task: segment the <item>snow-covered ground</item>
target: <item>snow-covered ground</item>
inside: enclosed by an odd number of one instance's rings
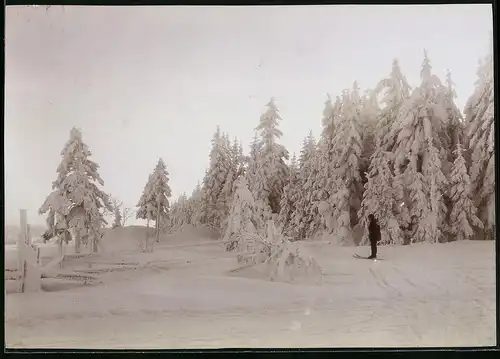
[[[495,345],[495,255],[494,241],[464,241],[447,244],[425,244],[380,248],[381,261],[357,260],[352,257],[353,252],[365,254],[369,248],[340,247],[320,241],[305,244],[323,266],[324,274],[321,284],[271,282],[264,280],[254,269],[232,270],[238,267],[233,254],[225,252],[222,242],[200,235],[193,230],[163,239],[153,253],[138,253],[134,238],[141,231],[125,228],[105,236],[105,251],[99,257],[101,264],[91,264],[97,270],[105,266],[104,262],[123,262],[129,264],[122,270],[99,274],[100,284],[77,285],[73,282],[51,279],[43,279],[44,292],[33,294],[9,293],[9,284],[5,301],[6,343],[8,347],[85,348],[206,348],[229,347],[315,347],[474,346]],[[6,262],[14,255],[16,251],[6,251]]]

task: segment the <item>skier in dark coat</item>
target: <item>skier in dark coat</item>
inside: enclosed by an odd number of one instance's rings
[[[371,255],[367,258],[372,259],[376,259],[377,257],[377,244],[381,239],[381,232],[380,227],[377,221],[373,215],[374,214],[370,214],[368,217],[369,225],[368,224],[369,237],[371,248]]]

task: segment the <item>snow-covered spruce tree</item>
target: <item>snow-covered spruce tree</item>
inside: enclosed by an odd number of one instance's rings
[[[295,209],[291,215],[291,225],[294,231],[285,234],[295,240],[302,240],[314,235],[321,227],[321,218],[318,212],[317,204],[314,197],[313,192],[315,188],[314,183],[317,174],[316,167],[317,145],[311,130],[309,134],[304,140],[303,146],[300,154],[297,177],[297,192],[294,198],[295,205]]]
[[[404,243],[408,243],[422,242],[427,240],[431,242],[435,242],[434,238],[430,237],[430,234],[427,230],[426,221],[432,214],[429,207],[430,207],[427,189],[429,185],[422,172],[417,170],[417,165],[418,167],[416,156],[410,157],[410,162],[405,169],[405,173],[400,176],[396,177],[396,180],[403,179],[407,187],[407,191],[405,188],[405,197],[404,206],[408,206],[409,224]],[[413,177],[412,181],[408,180]]]
[[[207,168],[204,175],[200,189],[200,195],[199,206],[198,211],[196,215],[196,221],[198,225],[203,226],[208,226],[207,221],[208,223],[209,203],[210,198],[209,195],[210,190],[207,185],[208,179],[209,168]]]
[[[178,200],[172,202],[170,210],[169,229],[171,231],[176,231],[174,230],[178,227],[179,217],[180,217]]]
[[[117,207],[114,207],[114,220],[112,228],[118,228],[122,227],[122,215],[121,210],[119,206],[115,206]]]
[[[139,219],[147,219],[149,228],[149,221],[151,220],[155,221],[157,240],[159,240],[159,233],[161,225],[166,223],[167,221],[170,209],[169,199],[171,196],[171,190],[169,184],[169,175],[164,162],[160,157],[154,171],[150,176],[143,193],[137,205],[138,209],[136,216]]]
[[[396,195],[395,190],[392,185],[393,181],[393,174],[390,167],[392,153],[384,151],[380,149],[377,155],[372,155],[372,161],[370,165],[370,169],[367,175],[367,182],[365,185],[365,191],[363,195],[362,205],[358,214],[362,224],[365,227],[364,236],[360,244],[368,243],[367,219],[369,214],[373,214],[378,221],[382,230],[382,239],[380,244],[395,244],[401,242],[401,236],[399,224],[395,211],[396,201],[395,202]]]
[[[224,241],[226,245],[226,249],[229,251],[236,249],[241,238],[241,232],[253,233],[257,230],[258,226],[255,210],[255,203],[252,195],[248,187],[247,179],[242,175],[235,183],[235,191],[231,205],[231,209],[224,237]]]
[[[320,172],[320,163],[319,158],[321,154],[318,144],[310,132],[310,137],[308,138],[307,153],[302,155],[299,164],[299,174],[300,182],[303,187],[303,196],[299,198],[297,206],[304,206],[306,216],[302,217],[306,224],[304,238],[310,238],[321,232],[325,229],[319,210],[319,205],[322,193],[318,180],[318,176]],[[298,218],[293,220],[297,222]]]
[[[444,240],[440,229],[446,229],[446,208],[443,197],[447,187],[446,178],[443,171],[447,157],[443,135],[446,131],[447,114],[439,98],[439,93],[444,89],[439,79],[431,73],[431,68],[427,53],[425,53],[421,74],[422,82],[420,86],[414,90],[410,98],[400,109],[390,131],[386,136],[387,144],[394,154],[394,178],[393,185],[397,190],[397,198],[401,201],[399,214],[400,226],[406,229],[406,242],[425,241],[434,242]],[[409,216],[402,216],[406,211]]]
[[[189,199],[189,203],[191,215],[191,224],[195,226],[197,226],[201,224],[200,218],[201,208],[202,191],[200,183],[199,182],[193,191],[190,198]]]
[[[190,216],[187,197],[185,193],[184,193],[172,204],[171,211],[170,229],[174,231],[178,230],[182,230],[182,228],[190,223]]]
[[[355,82],[351,93],[344,91],[342,101],[342,108],[340,114],[340,122],[333,140],[331,169],[329,175],[333,188],[329,194],[328,203],[330,209],[323,213],[327,227],[330,233],[335,233],[340,243],[349,240],[352,231],[352,227],[357,223],[357,212],[360,208],[363,188],[360,173],[360,164],[362,153],[362,144],[360,122],[360,99],[356,82]]]
[[[231,165],[228,172],[221,191],[219,197],[218,195],[217,204],[218,211],[220,218],[220,229],[221,233],[223,233],[227,225],[232,199],[234,192],[234,185],[237,177],[237,173],[235,168]]]
[[[108,198],[110,198],[110,202],[112,205],[112,213],[114,220],[112,226],[113,229],[117,228],[122,227],[123,217],[121,209],[123,202],[120,202],[118,199],[114,198],[113,199],[111,195],[108,195]]]
[[[241,143],[240,141],[238,149],[239,168],[238,173],[238,177],[240,176],[244,176],[246,172],[246,167],[247,163],[246,161],[246,157],[244,154],[242,141]]]
[[[255,131],[252,143],[250,145],[250,153],[246,160],[246,167],[245,176],[248,182],[249,188],[252,193],[255,193],[256,189],[256,184],[255,182],[257,174],[259,153],[261,143],[259,142],[258,133],[259,132]]]
[[[443,172],[443,165],[441,160],[444,156],[438,152],[438,150],[433,144],[433,138],[427,138],[428,154],[427,159],[424,163],[423,168],[423,174],[428,179],[429,185],[429,211],[427,219],[424,223],[429,227],[430,240],[435,242],[449,240],[445,236],[449,229],[447,221],[448,211],[447,202],[445,197],[446,195],[449,183]]]
[[[470,172],[472,191],[471,195],[478,209],[478,215],[484,225],[486,230],[478,232],[478,238],[495,239],[495,180],[494,157],[494,92],[493,69],[493,57],[491,49],[486,59],[482,62],[478,70],[478,78],[475,91],[468,101],[464,112],[466,116],[465,123],[466,128],[465,133],[466,145],[469,151],[470,159]]]
[[[381,80],[371,95],[372,99],[381,96],[381,103],[382,107],[378,114],[374,130],[375,138],[375,149],[370,159],[361,209],[358,215],[365,228],[365,236],[362,242],[366,243],[368,238],[366,228],[368,215],[373,214],[385,231],[383,234],[382,243],[398,243],[402,238],[398,227],[403,223],[408,223],[407,208],[399,205],[403,202],[403,193],[404,187],[399,180],[402,174],[393,172],[394,157],[391,152],[397,139],[397,132],[391,132],[394,123],[398,117],[403,105],[409,98],[411,89],[406,79],[402,74],[397,59],[392,62],[392,70],[388,78]]]
[[[450,224],[451,232],[455,240],[462,240],[472,238],[475,232],[472,228],[483,228],[483,224],[477,216],[477,210],[470,196],[470,178],[467,172],[466,162],[463,156],[463,149],[459,142],[455,151],[455,158],[451,174],[449,195],[453,203],[453,207],[450,216]]]
[[[451,78],[451,73],[448,69],[446,76],[445,86],[442,87],[442,89],[438,95],[438,101],[445,110],[447,117],[444,126],[444,131],[441,135],[442,141],[443,141],[441,151],[446,155],[446,159],[442,164],[442,170],[446,177],[449,177],[453,163],[455,159],[454,150],[458,144],[464,142],[463,133],[463,118],[454,101],[456,97],[456,93],[454,88],[454,84]],[[450,213],[454,205],[448,195],[448,191],[447,190],[443,196],[447,208],[447,212]]]
[[[321,223],[320,228],[325,229],[329,228],[326,222],[332,219],[330,215],[332,209],[329,200],[330,196],[336,191],[332,175],[334,167],[334,156],[335,136],[341,119],[342,105],[340,97],[336,97],[336,101],[333,106],[329,94],[325,104],[325,108],[323,112],[322,127],[323,127],[316,154],[311,171],[307,179],[305,186],[310,194],[310,201],[314,204],[315,210],[320,216],[313,216],[316,220],[320,219]]]
[[[402,106],[409,99],[411,88],[408,84],[406,78],[401,72],[397,59],[393,59],[392,70],[390,76],[380,81],[374,91],[373,96],[381,96],[381,101],[382,108],[379,114],[375,131],[376,135],[376,148],[380,148],[384,151],[391,151],[396,138],[390,135],[390,131],[395,121],[398,117]]]
[[[371,157],[375,151],[376,145],[376,141],[375,137],[379,115],[380,110],[378,105],[377,98],[372,90],[367,90],[361,100],[360,121],[363,146],[360,168],[362,178],[364,183],[366,183],[367,179],[364,174],[369,170],[370,160]]]
[[[308,212],[311,220],[306,236],[311,237],[327,229],[325,216],[331,209],[328,199],[333,191],[335,191],[331,175],[333,170],[334,146],[335,137],[341,118],[342,104],[339,96],[336,97],[335,105],[332,103],[330,95],[328,93],[323,112],[322,125],[322,132],[315,151],[314,156],[310,156],[307,162],[306,170],[299,171],[304,181],[304,187],[306,195],[304,200],[310,204]],[[307,173],[308,169],[311,172]]]
[[[152,215],[152,208],[149,202],[151,196],[152,190],[152,174],[150,174],[147,182],[144,188],[138,203],[136,206],[138,208],[136,212],[136,219],[143,219],[147,220],[147,226],[149,229],[149,222]]]
[[[464,130],[463,126],[464,120],[462,115],[455,103],[455,100],[457,96],[451,76],[451,72],[448,70],[446,75],[445,88],[443,88],[442,95],[443,106],[448,115],[446,126],[447,134],[446,140],[448,141],[446,147],[449,153],[448,160],[451,164],[455,161],[454,150],[458,144],[462,144],[464,141]]]
[[[230,149],[228,161],[229,168],[224,184],[218,199],[219,207],[221,210],[221,231],[224,232],[226,228],[228,221],[229,214],[231,207],[232,199],[234,194],[235,188],[235,182],[242,172],[242,159],[241,147],[236,138]]]
[[[212,148],[209,156],[210,160],[209,167],[203,180],[203,185],[201,205],[202,214],[201,217],[201,223],[206,225],[213,230],[219,231],[227,214],[225,204],[222,200],[221,195],[224,185],[231,167],[231,161],[230,150],[227,145],[229,141],[226,136],[221,136],[219,126],[212,140]]]
[[[103,215],[103,210],[113,211],[107,194],[97,186],[105,184],[97,171],[99,166],[89,158],[92,154],[89,148],[83,141],[81,131],[73,127],[70,132],[70,137],[61,152],[62,160],[57,169],[58,177],[52,184],[53,191],[47,198],[39,210],[40,215],[49,212],[47,223],[51,226],[50,231],[66,230],[67,235],[71,229],[76,234],[75,246],[78,253],[82,236],[90,240],[92,250],[97,252],[97,242],[102,236],[101,229],[106,222]]]
[[[293,239],[297,239],[296,226],[293,222],[292,217],[296,210],[296,203],[302,189],[300,185],[299,172],[297,160],[295,154],[294,154],[291,159],[289,167],[289,176],[288,181],[284,188],[280,204],[280,211],[277,222],[282,229],[284,233]]]
[[[272,217],[272,214],[277,214],[280,210],[280,203],[284,188],[288,175],[288,168],[285,162],[288,158],[288,151],[276,141],[282,136],[282,132],[278,129],[278,125],[281,118],[273,99],[267,104],[268,110],[261,116],[259,125],[255,129],[260,132],[260,141],[257,162],[257,171],[255,181],[255,191],[254,195],[260,214],[264,223]]]

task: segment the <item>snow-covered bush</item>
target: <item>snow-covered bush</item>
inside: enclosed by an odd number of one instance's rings
[[[230,251],[234,250],[238,246],[239,236],[241,232],[252,233],[256,232],[258,227],[255,211],[255,203],[252,195],[248,187],[248,184],[246,178],[242,176],[237,181],[235,184],[235,191],[230,213],[229,218],[228,216],[226,231],[223,239],[227,250]]]
[[[275,227],[271,220],[268,224],[268,232],[266,236],[255,232],[240,231],[237,235],[237,257],[238,263],[247,266],[263,266],[269,279],[273,281],[293,281],[303,279],[316,281],[320,281],[322,277],[322,268],[316,260],[303,246],[300,242],[292,242],[277,229]]]

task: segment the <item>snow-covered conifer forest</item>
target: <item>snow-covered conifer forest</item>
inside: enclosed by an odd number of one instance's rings
[[[495,236],[494,190],[493,65],[490,54],[479,67],[475,93],[471,94],[465,111],[458,109],[454,101],[456,95],[451,73],[447,72],[442,80],[432,70],[431,61],[425,51],[420,72],[421,82],[415,89],[409,86],[396,58],[388,69],[388,75],[363,95],[356,82],[337,96],[335,101],[327,94],[322,122],[323,131],[317,142],[312,133],[306,134],[300,156],[291,156],[279,140],[283,134],[279,127],[282,120],[275,98],[270,100],[260,119],[256,119],[257,136],[244,156],[242,143],[228,141],[230,136],[217,127],[213,137],[209,165],[200,186],[189,196],[183,194],[171,205],[170,226],[177,227],[184,225],[207,226],[221,234],[233,231],[234,222],[253,222],[252,231],[265,233],[269,219],[275,222],[292,241],[303,241],[327,234],[340,243],[361,243],[354,235],[356,228],[364,228],[368,214],[373,214],[380,221],[383,232],[383,244],[440,243],[466,239],[494,240]],[[252,204],[242,200],[252,195]]]
[[[206,114],[211,131],[205,134],[206,146],[180,161],[183,153],[167,153],[160,142],[156,151],[139,160],[147,165],[140,171],[117,158],[113,172],[99,165],[100,151],[115,151],[111,146],[93,146],[89,139],[96,130],[71,123],[54,157],[58,160],[53,182],[43,183],[48,190],[36,213],[46,221],[46,229],[38,243],[28,243],[26,232],[18,235],[24,244],[6,248],[5,265],[6,300],[5,321],[8,348],[128,348],[315,347],[389,347],[482,346],[495,344],[495,235],[494,93],[493,50],[479,60],[475,87],[463,109],[458,104],[453,72],[433,69],[432,52],[422,51],[420,67],[411,67],[395,58],[387,63],[386,75],[370,85],[355,78],[342,84],[343,90],[317,98],[317,114],[305,119],[311,128],[303,134],[301,148],[286,148],[287,116],[280,109],[280,92],[262,102],[249,133],[229,133],[217,119],[217,113]],[[195,157],[206,164],[193,189],[177,188]],[[370,251],[370,219],[372,215],[381,228],[377,260],[357,260]],[[133,173],[140,176],[138,186],[122,191],[117,183]],[[38,273],[25,291],[26,270]],[[287,111],[293,111],[294,103],[286,103]],[[195,106],[210,108],[205,101]],[[156,131],[148,128],[142,134]]]

